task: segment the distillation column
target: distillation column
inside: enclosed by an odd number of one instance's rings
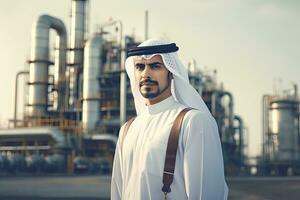
[[[54,29],[57,33],[56,45],[55,62],[55,66],[57,73],[55,78],[56,82],[55,83],[58,90],[58,102],[57,109],[59,110],[63,107],[64,97],[63,97],[65,86],[65,72],[66,60],[67,38],[67,34],[66,29],[64,23],[60,19],[47,15],[41,15],[38,19],[33,26],[32,43],[31,50],[29,78],[29,98],[28,111],[30,117],[42,117],[47,116],[48,96],[48,68],[51,63],[49,59],[49,33],[50,29]]]
[[[87,0],[72,0],[71,23],[71,29],[70,60],[70,81],[69,85],[70,87],[70,98],[69,103],[72,109],[77,109],[81,106],[77,103],[80,102],[81,90],[81,74],[83,70],[84,54],[85,33],[86,21],[86,4]]]
[[[101,57],[104,41],[100,33],[96,33],[87,43],[85,49],[84,67],[83,80],[83,99],[82,114],[83,132],[88,133],[96,128],[96,124],[99,120],[100,110],[100,87],[98,78],[100,74],[100,70],[103,66],[102,65]]]

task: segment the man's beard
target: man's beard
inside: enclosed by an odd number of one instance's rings
[[[145,80],[140,82],[139,87],[140,85],[140,92],[143,97],[148,99],[152,99],[157,97],[161,95],[164,91],[168,89],[169,85],[169,80],[167,85],[161,92],[159,85],[159,83],[157,81],[149,79],[147,79]],[[142,85],[146,84],[145,83],[151,84],[152,86],[156,86],[157,88],[157,92],[152,92],[150,88],[146,88],[146,92],[144,94],[141,90]]]
[[[148,99],[152,99],[159,96],[161,93],[159,88],[157,85],[158,88],[156,93],[154,93],[150,90],[147,89],[149,88],[147,88],[145,93],[141,93],[143,97]]]

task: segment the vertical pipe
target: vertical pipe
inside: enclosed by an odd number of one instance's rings
[[[298,116],[297,125],[297,142],[298,148],[300,145],[300,103],[297,97],[297,103],[298,101],[297,108],[297,118]],[[298,153],[297,157],[298,155],[297,159],[299,159],[299,148],[298,149]]]
[[[299,125],[300,127],[299,122],[299,107],[298,92],[298,88],[297,84],[294,84],[294,96],[296,104],[295,121],[297,130],[295,131],[296,137],[295,135],[296,139],[295,144],[295,150],[296,154],[295,156],[295,160],[298,160],[299,158]]]
[[[28,104],[29,108],[28,110],[30,116],[46,116],[47,102],[48,78],[48,66],[50,65],[49,58],[49,27],[44,25],[47,17],[45,15],[39,17],[36,23],[33,25],[32,34],[31,55],[29,63],[30,63],[29,68],[29,99]]]
[[[299,119],[298,115],[299,111],[298,110],[298,101],[295,101],[296,105],[296,106],[293,107],[295,108],[294,115],[294,158],[292,159],[297,160],[298,158],[298,153],[299,149],[298,136],[299,124],[299,120],[297,119]]]
[[[149,21],[148,16],[148,10],[146,10],[145,13],[145,40],[148,40],[148,25],[149,27],[148,19]]]
[[[216,119],[219,125],[219,120],[217,114],[217,102],[222,100],[221,99],[225,96],[228,96],[229,98],[229,128],[233,128],[234,113],[233,109],[234,105],[233,97],[231,93],[226,91],[214,91],[212,95],[211,106],[212,114]],[[223,136],[222,137],[222,141],[228,140],[227,139],[225,135]],[[223,138],[224,137],[226,138]]]
[[[57,111],[61,112],[65,110],[67,105],[67,99],[65,94],[66,90],[66,55],[67,39],[67,35],[66,30],[64,30],[64,34],[59,34],[61,35],[56,36],[55,65],[55,67],[56,73],[54,78],[55,82],[56,83],[54,83],[58,93],[57,102]]]
[[[268,135],[269,125],[269,118],[268,114],[269,110],[269,100],[270,96],[268,95],[264,95],[263,98],[263,123],[262,121],[263,127],[263,153],[263,157],[265,160],[268,152],[268,145],[266,136]]]
[[[232,141],[232,142],[234,141],[233,134],[232,134],[234,130],[234,123],[233,125],[234,118],[233,105],[234,107],[233,97],[231,93],[226,91],[221,91],[220,94],[220,102],[221,100],[224,96],[228,96],[229,98],[229,118],[228,116],[229,122],[228,128],[229,132],[228,131],[229,135],[226,135],[226,141]]]
[[[218,115],[217,106],[218,101],[219,103],[219,92],[221,91],[216,90],[212,92],[211,101],[211,112],[217,123],[219,131],[220,139],[222,142],[226,142],[226,135],[224,133],[223,127],[223,123],[221,122],[220,115]]]
[[[102,64],[101,57],[103,45],[104,44],[103,39],[100,33],[96,33],[87,43],[85,49],[85,53],[83,79],[83,99],[82,114],[83,130],[85,134],[86,134],[95,129],[96,124],[99,120],[100,110],[99,93],[100,91],[98,78],[100,74],[100,68],[103,67]]]
[[[14,107],[14,127],[16,127],[17,121],[17,108],[18,92],[18,84],[19,76],[22,75],[29,74],[29,71],[21,71],[17,73],[15,81],[15,92]]]
[[[238,121],[239,125],[238,127],[239,133],[239,150],[240,164],[243,164],[244,162],[244,158],[243,160],[244,156],[243,154],[244,142],[244,134],[243,129],[244,131],[244,126],[242,118],[236,115],[235,114],[234,119]]]
[[[72,67],[70,71],[70,103],[72,108],[75,110],[78,104],[77,101],[81,94],[79,75],[80,77],[80,71],[82,71],[84,55],[84,45],[86,22],[86,8],[85,10],[87,0],[72,0],[71,23],[71,40],[70,51],[71,49],[70,56],[70,64]]]
[[[297,84],[294,84],[294,96],[297,101],[298,99],[298,88]]]
[[[234,107],[234,102],[233,97],[231,93],[226,91],[222,91],[220,95],[221,95],[222,99],[224,96],[228,96],[229,98],[229,126],[232,127],[233,127],[234,113],[233,109]]]
[[[118,21],[120,26],[120,44],[121,56],[120,65],[121,70],[120,79],[120,126],[121,126],[126,122],[127,110],[127,75],[125,69],[125,65],[126,53],[125,51],[126,41],[127,40],[123,39],[123,26],[121,21]]]
[[[29,115],[32,117],[43,117],[47,115],[48,85],[48,68],[50,64],[52,64],[49,60],[49,33],[50,29],[55,29],[59,37],[60,38],[55,41],[60,43],[55,45],[59,47],[56,54],[56,63],[58,70],[60,73],[58,79],[59,84],[59,88],[63,88],[62,84],[64,77],[65,68],[66,60],[66,46],[67,42],[66,29],[64,23],[60,19],[47,15],[41,15],[33,26],[32,43],[31,51],[29,77]],[[61,96],[64,95],[61,89],[59,91]]]
[[[229,98],[229,125],[232,126],[233,126],[234,113],[233,108],[234,106],[233,97],[231,93],[226,91],[214,91],[212,95],[212,103],[211,101],[212,106],[210,107],[212,107],[211,111],[214,116],[217,114],[217,100],[218,102],[219,98],[223,98],[224,96],[228,96]]]
[[[212,92],[211,103],[211,112],[214,117],[216,117],[216,110],[217,102],[219,94],[219,93],[218,91],[214,91]]]

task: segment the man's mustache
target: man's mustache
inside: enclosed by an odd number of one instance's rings
[[[145,84],[159,85],[158,84],[158,82],[154,80],[148,79],[144,79],[146,80],[141,81],[139,84],[140,87]]]

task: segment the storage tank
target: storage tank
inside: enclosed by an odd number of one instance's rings
[[[294,164],[299,160],[299,116],[299,102],[297,90],[297,86],[295,84],[292,90],[286,90],[281,92],[274,95],[264,95],[263,100],[263,159],[264,165],[268,166],[275,169],[282,166],[295,168]]]
[[[280,161],[290,161],[298,159],[298,141],[299,137],[298,132],[299,127],[298,114],[298,108],[299,104],[296,99],[282,99],[278,98],[271,101],[269,107],[270,116],[269,117],[269,129],[272,136],[273,152],[273,156],[270,158]]]

